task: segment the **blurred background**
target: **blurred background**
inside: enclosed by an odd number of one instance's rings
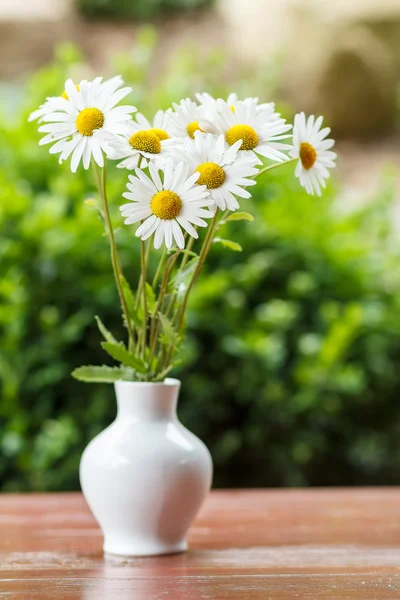
[[[60,95],[66,78],[80,79],[121,74],[134,89],[132,101],[147,117],[198,90],[224,97],[233,90],[241,97],[257,95],[263,101],[277,100],[280,111],[290,120],[298,110],[325,115],[338,141],[339,160],[333,183],[322,199],[304,195],[289,165],[264,177],[243,209],[255,214],[255,223],[232,223],[230,237],[243,245],[243,254],[215,249],[191,299],[184,361],[175,374],[184,381],[179,410],[181,421],[206,442],[214,458],[216,487],[400,484],[400,305],[399,164],[400,0],[246,0],[0,0],[0,332],[0,491],[78,489],[78,463],[85,445],[114,418],[116,408],[112,386],[81,384],[70,377],[71,370],[78,365],[107,363],[93,317],[97,313],[112,331],[119,332],[120,314],[109,262],[108,247],[95,211],[83,201],[95,193],[91,173],[71,174],[68,163],[58,167],[57,158],[38,146],[37,125],[27,123],[28,115],[49,95]],[[138,249],[132,228],[122,228],[117,233],[125,274],[133,280],[138,276]],[[110,179],[115,225],[125,177],[113,170]]]

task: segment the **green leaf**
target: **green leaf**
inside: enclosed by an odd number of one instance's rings
[[[222,238],[215,238],[213,243],[221,243],[223,246],[228,248],[233,251],[238,252],[242,252],[243,249],[241,245],[231,240],[226,239]]]
[[[123,379],[127,374],[127,370],[122,367],[110,367],[105,365],[99,366],[88,365],[76,368],[72,373],[72,375],[75,379],[89,383],[92,382],[96,382],[111,383]]]
[[[126,279],[122,274],[120,278],[121,283],[125,298],[126,299],[129,311],[130,311],[134,312],[135,302],[134,296],[129,284]]]
[[[168,346],[170,345],[175,346],[180,343],[180,335],[176,331],[173,325],[169,319],[163,314],[159,312],[158,317],[160,321],[162,333],[159,337],[160,342],[164,345]]]
[[[110,331],[105,327],[100,318],[96,315],[95,318],[99,330],[107,342],[118,344],[117,340],[114,337]]]
[[[121,275],[121,283],[125,298],[126,299],[129,318],[138,326],[142,325],[142,321],[138,312],[135,308],[135,300],[134,295],[125,277]]]
[[[156,302],[156,300],[154,292],[152,286],[147,282],[145,282],[145,290],[147,309],[148,313],[152,314],[153,313]]]
[[[102,347],[111,357],[127,366],[131,367],[139,373],[143,374],[147,372],[147,367],[143,361],[139,358],[132,355],[126,348],[122,343],[118,343],[102,342],[101,345]]]
[[[235,221],[246,220],[252,222],[254,221],[254,216],[247,212],[234,212],[225,219],[224,218],[225,222],[228,221]]]
[[[196,268],[199,260],[199,257],[196,255],[195,257],[188,261],[183,269],[178,271],[172,281],[171,285],[172,291],[178,291],[182,292],[186,289],[190,279]]]

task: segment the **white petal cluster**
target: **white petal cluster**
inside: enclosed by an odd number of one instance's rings
[[[144,115],[140,113],[135,114],[135,119],[130,122],[127,134],[120,137],[111,144],[115,149],[115,154],[112,158],[123,159],[117,167],[132,170],[139,165],[144,169],[151,160],[157,167],[162,168],[168,155],[168,149],[173,143],[173,135],[171,129],[171,122],[169,116],[170,110],[166,111],[158,110],[151,124]]]
[[[204,120],[204,109],[189,98],[181,100],[180,104],[173,103],[173,110],[170,114],[171,128],[173,136],[178,139],[183,139],[187,138],[194,139],[194,135],[196,131],[206,132],[210,129],[211,125]]]
[[[288,150],[292,147],[283,141],[291,137],[288,133],[292,128],[276,111],[273,103],[266,104],[261,107],[257,104],[257,98],[239,101],[233,106],[222,100],[216,100],[216,110],[207,114],[207,118],[212,124],[211,131],[216,134],[223,134],[227,143],[232,146],[239,138],[243,141],[240,149],[241,153],[247,156],[259,155],[276,162],[282,162],[288,159],[283,151]]]
[[[39,131],[44,134],[39,144],[51,144],[50,153],[59,154],[59,162],[71,159],[71,169],[74,173],[80,164],[87,170],[92,160],[103,168],[105,157],[119,161],[118,168],[134,171],[134,175],[129,175],[128,190],[123,196],[130,201],[120,208],[126,224],[141,223],[135,234],[143,240],[154,237],[154,247],[159,248],[163,243],[168,249],[175,245],[183,249],[187,235],[198,238],[197,227],[204,227],[217,210],[236,211],[239,207],[239,199],[248,199],[261,165],[265,171],[282,163],[298,159],[295,174],[309,194],[320,194],[329,176],[329,169],[335,166],[336,154],[331,151],[334,141],[326,138],[331,130],[322,127],[322,117],[306,119],[304,113],[295,116],[294,129],[275,109],[274,103],[259,103],[258,98],[250,97],[240,100],[234,92],[225,99],[215,98],[206,93],[196,94],[197,103],[187,97],[166,111],[159,110],[151,121],[138,112],[135,106],[119,104],[131,91],[118,76],[106,81],[100,77],[90,82],[85,80],[76,85],[70,80],[66,81],[64,93],[57,97],[49,97],[42,106],[31,114],[29,121],[39,121]]]
[[[194,140],[186,138],[182,146],[175,149],[172,154],[188,164],[191,172],[200,174],[200,178],[196,181],[205,185],[214,204],[213,209],[218,207],[222,210],[228,210],[233,211],[240,207],[235,195],[241,198],[250,198],[250,193],[243,188],[257,184],[253,177],[259,171],[256,167],[259,163],[258,159],[254,157],[242,156],[240,152],[241,139],[232,146],[227,147],[223,134],[217,137],[211,134],[204,134],[196,131]]]
[[[193,226],[205,227],[207,223],[203,219],[213,216],[207,208],[214,203],[210,200],[205,186],[196,185],[199,174],[190,174],[189,167],[182,162],[175,164],[170,158],[165,165],[164,176],[162,181],[159,172],[153,164],[149,165],[150,178],[140,169],[135,169],[135,176],[129,175],[128,191],[122,195],[131,202],[121,207],[121,212],[127,225],[143,221],[135,234],[143,240],[147,239],[154,233],[154,246],[158,249],[164,242],[167,248],[171,247],[174,241],[179,248],[184,248],[185,242],[182,229],[197,239],[198,234]]]
[[[98,78],[91,82],[85,80],[80,83],[78,87],[69,79],[65,85],[65,97],[51,98],[41,109],[43,114],[39,117],[44,124],[39,127],[39,132],[47,134],[39,141],[40,145],[51,144],[50,153],[60,154],[59,161],[61,162],[71,157],[71,170],[75,173],[81,161],[85,169],[89,169],[92,157],[101,168],[104,164],[104,154],[108,155],[110,151],[110,137],[127,134],[128,124],[132,119],[131,114],[138,110],[133,106],[115,106],[132,91],[129,87],[121,88],[122,80],[118,77],[105,82]]]
[[[213,97],[207,93],[196,93],[196,97],[201,107],[206,111],[205,114],[209,114],[211,110],[212,111],[218,110],[218,105],[221,101],[228,105],[231,110],[235,111],[238,103],[240,101],[236,93],[230,93],[225,101],[219,98],[217,99]],[[271,106],[271,104],[273,108],[273,103],[259,103],[259,99],[256,97],[246,97],[242,102],[246,104],[254,104],[256,108],[257,112],[261,111]]]

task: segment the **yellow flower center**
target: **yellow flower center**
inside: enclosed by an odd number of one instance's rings
[[[92,136],[94,131],[101,128],[104,124],[104,114],[97,108],[84,108],[78,115],[76,121],[76,128],[80,134],[87,137]]]
[[[204,130],[200,127],[198,122],[197,121],[193,121],[187,125],[187,132],[192,139],[194,139],[194,135],[196,131],[199,131],[204,132]]]
[[[248,125],[244,124],[238,124],[231,127],[226,133],[226,140],[230,146],[239,140],[242,140],[242,144],[239,150],[251,150],[257,146],[259,141],[258,136],[256,132],[253,128]]]
[[[205,162],[198,166],[196,170],[200,175],[196,183],[199,185],[205,185],[209,189],[215,189],[223,185],[226,176],[224,170],[217,164],[213,162]]]
[[[310,144],[306,142],[302,142],[300,145],[300,151],[299,153],[301,162],[303,166],[306,170],[310,170],[314,165],[317,159],[317,153],[314,147]]]
[[[183,205],[180,196],[174,192],[169,190],[163,190],[156,193],[151,200],[150,206],[153,214],[163,220],[171,220],[176,218],[180,213]]]
[[[148,131],[150,131],[156,135],[160,141],[162,141],[170,138],[169,134],[165,131],[161,129],[157,128],[153,128]]]
[[[161,152],[161,145],[159,137],[151,130],[141,130],[132,135],[129,140],[130,145],[136,150],[152,154],[156,154]]]
[[[61,95],[61,97],[67,100],[69,100],[68,94],[67,94],[66,90],[64,90]],[[77,91],[80,91],[80,85],[78,84],[74,87],[76,87]]]

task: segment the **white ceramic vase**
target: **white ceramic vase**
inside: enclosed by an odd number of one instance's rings
[[[180,382],[174,379],[167,379],[162,383],[115,382],[118,409],[115,421],[89,443],[82,456],[80,467],[80,481],[85,498],[104,534],[104,549],[106,553],[128,556],[159,555],[187,550],[186,533],[200,508],[210,488],[212,475],[212,462],[210,454],[205,445],[179,422],[176,413]]]

